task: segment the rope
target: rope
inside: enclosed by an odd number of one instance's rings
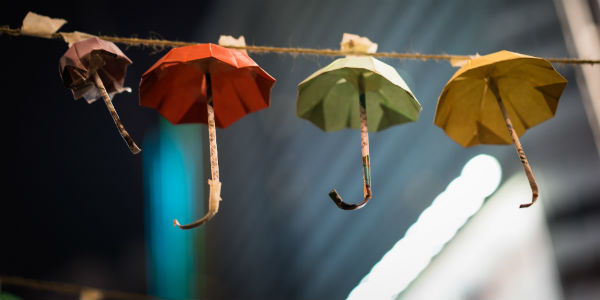
[[[388,58],[422,60],[422,61],[431,60],[440,61],[438,60],[471,59],[470,55],[431,54],[413,53],[381,52],[372,53],[356,52],[352,52],[329,49],[316,49],[306,48],[284,47],[260,46],[252,45],[242,46],[221,45],[227,48],[245,50],[249,52],[262,53],[282,53],[312,55],[323,56],[336,56],[359,55]],[[149,39],[129,37],[101,36],[97,36],[101,39],[129,46],[148,46],[158,48],[169,48],[194,45],[199,43],[194,42],[174,41],[157,39]],[[600,64],[600,59],[557,58],[543,58],[551,62],[561,64]],[[10,28],[7,24],[0,27],[0,34],[6,34],[14,36],[21,36],[25,35],[18,29]],[[62,39],[61,31],[52,35],[52,39]]]
[[[46,290],[64,294],[80,295],[82,291],[96,290],[102,293],[102,298],[111,299],[144,299],[153,298],[152,296],[140,294],[123,292],[119,291],[98,289],[85,286],[81,286],[73,284],[55,282],[38,280],[29,279],[13,276],[0,276],[0,281],[2,285],[10,285],[26,287],[34,289]]]

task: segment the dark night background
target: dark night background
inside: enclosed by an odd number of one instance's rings
[[[1,74],[6,100],[11,99],[3,123],[7,136],[4,143],[6,156],[3,169],[4,193],[1,212],[2,232],[2,256],[0,260],[0,273],[142,293],[146,291],[144,241],[144,205],[142,181],[142,155],[135,156],[127,151],[102,101],[89,105],[83,101],[74,101],[71,92],[63,86],[58,75],[58,59],[68,48],[62,40],[42,40],[37,38],[2,36],[2,56],[6,57],[4,70]],[[24,2],[15,2],[0,12],[2,23],[17,28],[29,9],[40,14],[67,19],[68,23],[61,29],[69,31],[77,30],[99,34],[130,36],[137,34],[147,36],[153,31],[169,39],[190,40],[195,29],[174,20],[197,20],[209,11],[209,5],[197,0],[192,9],[179,9],[165,10],[164,4],[129,4],[123,1],[71,2],[67,3],[51,2],[42,5]],[[138,144],[142,145],[144,135],[151,128],[157,126],[158,115],[150,109],[139,107],[137,103],[137,86],[142,73],[165,52],[152,54],[152,49],[132,48],[121,48],[135,62],[128,69],[126,84],[134,89],[133,93],[115,98],[115,106],[126,127]],[[40,296],[45,292],[34,291],[23,295]]]
[[[206,289],[198,292],[200,297],[247,299],[265,298],[308,299],[343,298],[406,231],[419,215],[459,172],[467,160],[478,153],[492,154],[503,164],[503,179],[523,171],[512,146],[459,147],[432,123],[438,95],[455,70],[447,62],[383,60],[397,68],[424,108],[419,121],[370,135],[375,199],[363,210],[351,213],[337,210],[326,195],[334,184],[343,195],[360,195],[359,131],[323,132],[295,115],[296,84],[313,72],[333,61],[331,57],[249,54],[276,79],[270,108],[250,115],[225,130],[217,130],[224,198],[219,215],[199,231],[206,254],[199,277]],[[0,82],[4,107],[1,121],[4,134],[3,193],[0,209],[0,274],[62,282],[139,293],[152,293],[148,277],[148,239],[144,176],[145,141],[160,125],[158,112],[138,105],[138,84],[142,74],[167,51],[118,45],[134,63],[128,68],[126,83],[134,92],[116,95],[114,104],[127,130],[144,151],[136,156],[129,153],[101,100],[90,105],[83,100],[74,101],[71,92],[62,85],[58,72],[58,60],[68,47],[64,41],[2,35],[0,53],[4,60]],[[357,33],[379,43],[379,51],[467,54],[485,54],[504,49],[545,57],[568,57],[554,2],[545,0],[517,1],[234,1],[154,2],[115,1],[30,3],[14,2],[0,11],[0,24],[18,28],[27,11],[68,20],[61,30],[120,36],[133,36],[216,43],[220,34],[245,35],[247,44],[337,49],[343,32]],[[570,236],[597,236],[599,226],[600,163],[572,66],[556,67],[569,81],[554,118],[528,131],[521,139],[540,184],[553,246],[558,249]],[[578,285],[598,280],[600,266],[598,238],[592,238],[587,247],[556,257],[565,297],[576,295]],[[25,298],[62,297],[66,295],[2,285],[5,290]]]

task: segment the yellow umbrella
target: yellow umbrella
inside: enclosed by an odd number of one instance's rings
[[[495,53],[470,59],[453,76],[445,86],[439,98],[433,123],[443,129],[448,136],[464,147],[482,144],[514,144],[528,178],[533,194],[531,203],[523,204],[519,207],[528,207],[534,203],[538,196],[538,187],[518,137],[528,129],[554,116],[560,95],[568,82],[553,67],[548,60],[503,50]]]

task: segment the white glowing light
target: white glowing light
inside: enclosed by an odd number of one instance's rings
[[[410,284],[432,259],[466,222],[469,218],[479,210],[487,196],[491,195],[497,188],[501,179],[501,167],[497,160],[492,156],[481,154],[474,157],[465,164],[460,176],[455,179],[447,186],[446,190],[437,196],[429,207],[424,210],[416,221],[407,231],[404,237],[397,242],[382,258],[350,293],[347,299],[393,299]]]

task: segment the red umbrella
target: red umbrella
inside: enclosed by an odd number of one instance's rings
[[[211,173],[212,180],[208,180],[210,188],[208,213],[202,218],[188,225],[180,225],[175,219],[173,223],[183,229],[189,229],[200,225],[207,221],[217,213],[220,199],[220,188],[215,125],[221,128],[225,128],[249,113],[268,107],[270,103],[270,90],[275,82],[274,78],[261,69],[253,60],[242,51],[229,49],[210,43],[176,48],[171,50],[142,75],[140,86],[140,104],[157,110],[173,124],[194,123],[203,123],[208,124],[210,151]]]
[[[59,66],[61,78],[66,87],[72,90],[75,99],[83,97],[90,103],[94,102],[99,96],[103,98],[122,137],[126,142],[131,152],[136,154],[141,151],[124,127],[112,103],[111,97],[127,89],[123,87],[127,67],[132,63],[114,43],[102,40],[96,37],[93,37],[73,44],[59,60]]]

